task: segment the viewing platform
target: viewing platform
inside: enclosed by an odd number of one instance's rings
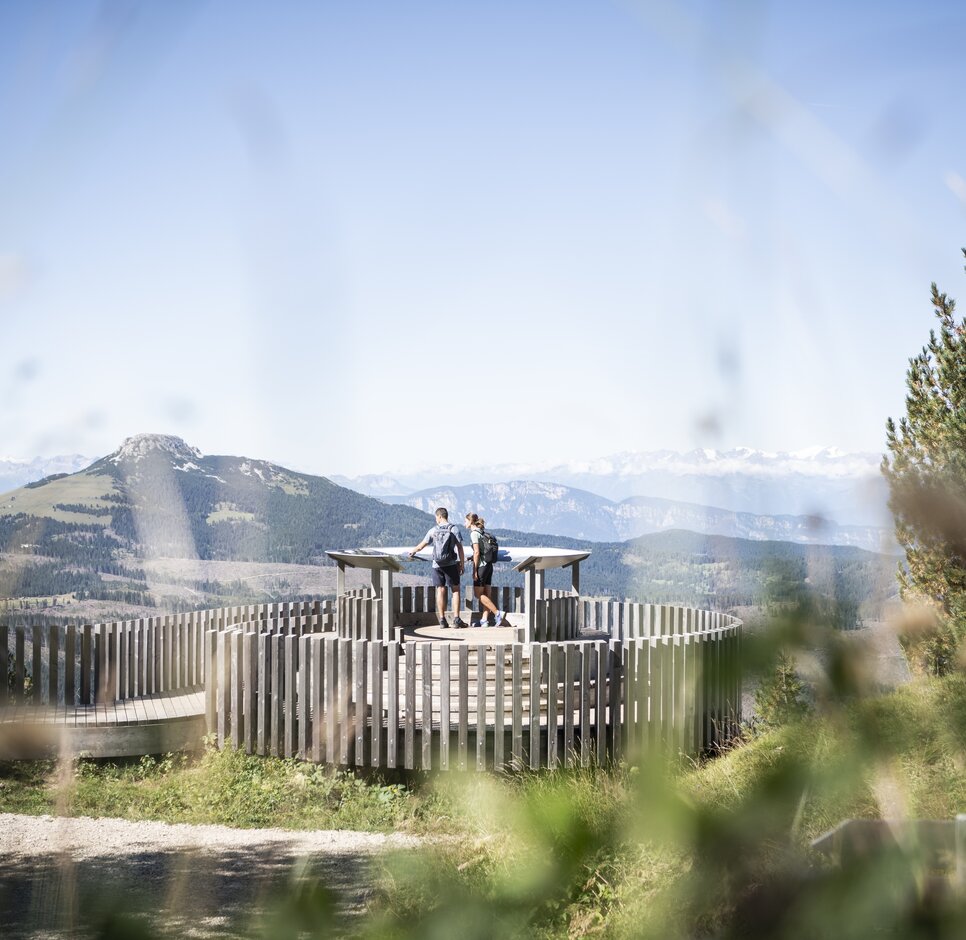
[[[499,560],[523,576],[523,586],[493,588],[496,605],[509,613],[501,627],[440,628],[433,586],[395,587],[392,577],[404,569],[401,548],[329,552],[339,569],[336,601],[251,605],[84,627],[0,628],[0,646],[14,656],[13,682],[0,688],[0,758],[61,754],[112,757],[197,747],[205,733],[249,753],[297,758],[333,766],[431,771],[541,769],[679,753],[695,756],[732,738],[740,721],[740,621],[723,613],[579,595],[579,565],[590,553],[529,548],[502,552]],[[571,590],[546,589],[543,573],[556,568],[569,569]],[[345,574],[352,567],[369,573],[367,587],[347,589]],[[479,619],[467,609],[466,622]]]

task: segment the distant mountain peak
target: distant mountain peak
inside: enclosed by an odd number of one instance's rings
[[[145,433],[126,438],[118,449],[106,459],[115,464],[132,461],[138,461],[152,454],[163,453],[176,460],[190,462],[202,459],[202,453],[179,437],[171,435]]]

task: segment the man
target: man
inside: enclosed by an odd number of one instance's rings
[[[448,585],[452,593],[453,617],[453,627],[464,628],[468,626],[460,617],[460,579],[465,567],[465,557],[461,534],[458,527],[448,522],[448,509],[441,507],[435,511],[436,526],[430,529],[422,541],[408,554],[411,560],[417,553],[429,545],[433,545],[433,558],[432,565],[433,583],[436,587],[437,609],[440,627],[445,629],[449,626],[446,620],[446,593]]]

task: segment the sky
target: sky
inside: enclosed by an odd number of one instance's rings
[[[966,7],[959,3],[594,2],[317,2],[5,0],[0,5],[0,365],[0,456],[103,455],[137,432],[176,433],[205,453],[256,456],[309,472],[353,474],[457,463],[585,459],[623,451],[711,448],[882,450],[885,419],[903,413],[905,368],[932,328],[929,282],[957,297],[966,295],[961,246],[966,245],[966,126],[961,99],[966,82]]]

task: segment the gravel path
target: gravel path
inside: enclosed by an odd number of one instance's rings
[[[333,932],[364,908],[373,884],[372,860],[388,850],[410,850],[420,843],[416,837],[341,831],[242,830],[219,826],[0,814],[0,937],[13,938],[94,936],[119,918],[133,917],[152,935],[195,937],[237,936],[252,930],[272,935],[271,918],[295,916],[293,896],[301,898],[299,913]]]

